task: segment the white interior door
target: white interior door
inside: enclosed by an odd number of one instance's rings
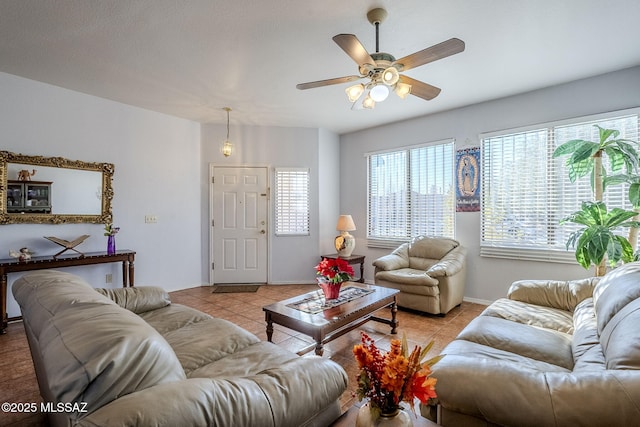
[[[268,170],[264,167],[214,167],[212,179],[212,240],[212,283],[267,283],[267,276],[268,196]]]

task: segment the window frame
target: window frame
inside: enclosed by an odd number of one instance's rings
[[[503,137],[541,130],[547,130],[547,155],[545,164],[549,169],[547,173],[547,179],[550,170],[558,174],[563,174],[561,182],[565,184],[568,180],[568,173],[564,167],[566,156],[553,160],[552,154],[556,147],[566,141],[558,142],[556,138],[557,128],[585,125],[592,126],[598,122],[633,116],[637,116],[636,143],[640,134],[640,107],[632,108],[579,117],[570,118],[514,128],[484,133],[479,135],[483,165],[481,173],[481,191],[480,246],[480,256],[498,258],[561,263],[575,263],[575,252],[572,248],[566,249],[565,245],[566,241],[561,242],[562,248],[549,244],[545,247],[536,247],[516,243],[510,244],[489,241],[485,241],[485,230],[487,226],[485,218],[485,210],[487,201],[485,191],[489,191],[491,184],[487,184],[488,165],[485,161],[485,141],[492,138]],[[549,220],[549,230],[558,230],[572,225],[561,225],[558,219]],[[559,195],[554,199],[555,203],[563,197],[558,189],[561,185],[555,185],[555,189]],[[617,204],[607,204],[607,208],[618,207],[630,208]],[[550,180],[548,178],[544,183],[548,192],[550,187]],[[577,192],[578,182],[569,185]],[[577,211],[580,206],[574,206],[569,212]],[[548,166],[555,162],[560,162],[562,166],[554,165]],[[554,217],[563,216],[565,214],[558,213]],[[547,208],[552,205],[547,201]],[[586,198],[579,201],[590,200]],[[580,181],[587,179],[583,177]],[[625,202],[624,198],[621,203]]]
[[[450,157],[448,174],[449,178],[444,184],[451,183],[449,193],[451,198],[450,223],[451,233],[443,237],[455,238],[456,229],[455,222],[456,215],[455,208],[455,152],[456,146],[454,137],[440,140],[424,143],[365,153],[367,165],[367,228],[366,232],[367,246],[374,248],[395,248],[401,244],[409,241],[415,236],[411,235],[411,219],[419,205],[412,201],[411,196],[412,183],[411,179],[412,173],[412,151],[425,148],[442,147],[451,150],[444,155]],[[404,215],[405,219],[405,235],[396,237],[372,235],[372,179],[371,160],[372,156],[396,153],[405,153],[404,160],[404,183],[403,187],[406,211]],[[443,194],[449,194],[443,190]]]
[[[274,169],[274,235],[277,237],[297,237],[310,235],[310,213],[311,209],[310,186],[310,168],[278,167]],[[289,202],[287,206],[279,206],[282,200],[281,195],[283,190],[280,185],[281,179],[285,174],[290,177],[303,174],[306,178],[306,186],[299,186],[295,183],[290,183],[294,188],[288,190],[299,191],[303,189],[303,195],[290,194],[288,197]],[[302,199],[306,199],[306,207],[306,211],[302,214],[292,209],[291,202],[300,203]],[[282,223],[288,223],[287,227],[279,228]],[[296,224],[302,224],[302,227],[297,228]],[[286,214],[283,219],[282,211]]]

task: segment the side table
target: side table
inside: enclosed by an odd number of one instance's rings
[[[337,254],[332,254],[330,255],[321,255],[321,259],[335,259],[340,258],[346,261],[351,265],[356,264],[360,264],[360,278],[357,280],[353,280],[364,284],[364,265],[365,255],[357,255],[353,254],[347,257],[340,256]]]

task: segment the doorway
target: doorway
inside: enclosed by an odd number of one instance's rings
[[[211,263],[210,280],[211,284],[246,283],[267,283],[268,247],[268,173],[267,167],[221,167],[211,166],[210,209],[210,259]]]

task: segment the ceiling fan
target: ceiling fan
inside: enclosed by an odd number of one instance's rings
[[[299,84],[295,88],[302,90],[350,82],[362,79],[370,79],[365,84],[359,83],[347,88],[346,92],[353,109],[367,108],[372,109],[376,103],[385,100],[392,89],[400,98],[404,99],[410,94],[429,101],[440,94],[441,89],[399,73],[464,51],[466,45],[461,39],[453,38],[396,60],[394,56],[383,52],[379,52],[379,26],[387,16],[386,10],[381,8],[374,8],[367,13],[367,20],[376,27],[376,53],[369,54],[354,34],[340,34],[333,37],[334,42],[348,54],[358,65],[360,74]]]

